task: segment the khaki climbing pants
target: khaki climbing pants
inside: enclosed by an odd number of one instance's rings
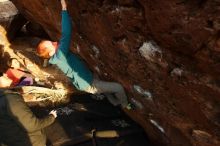
[[[122,107],[126,107],[128,104],[128,100],[125,92],[124,89],[121,84],[115,82],[111,82],[103,81],[98,79],[94,79],[91,86],[85,90],[87,92],[93,94],[108,93],[106,94],[110,93],[111,95],[111,93],[115,94],[115,97],[117,98],[119,105],[120,103]],[[114,97],[112,96],[106,96],[110,99],[108,100],[113,100]]]

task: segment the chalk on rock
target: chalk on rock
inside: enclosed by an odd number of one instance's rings
[[[183,70],[180,68],[174,68],[171,72],[171,76],[177,76],[181,77],[183,74]]]
[[[130,102],[136,107],[134,108],[143,109],[144,108],[141,102],[140,102],[133,98],[132,97]]]
[[[153,41],[146,41],[148,42],[144,42],[143,44],[139,49],[139,51],[144,58],[149,61],[155,62],[155,61],[157,60],[155,60],[158,56],[160,61],[162,58],[162,52],[159,46]]]
[[[133,87],[135,91],[147,99],[153,101],[151,92],[147,90],[145,90],[141,87],[137,85],[134,85]]]
[[[154,126],[158,128],[158,131],[159,129],[162,133],[166,133],[165,132],[164,128],[159,125],[155,120],[151,119],[150,120],[150,121]]]
[[[95,58],[98,58],[100,54],[100,52],[98,48],[94,45],[93,44],[92,49],[94,53]]]

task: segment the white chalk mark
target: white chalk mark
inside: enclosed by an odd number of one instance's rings
[[[151,92],[147,90],[145,90],[141,87],[137,85],[133,85],[134,90],[138,93],[142,95],[147,99],[153,101]]]
[[[155,126],[163,133],[165,133],[165,131],[155,120],[151,119],[150,118],[150,122]]]
[[[162,58],[162,52],[159,46],[153,41],[146,41],[148,42],[144,42],[143,44],[139,49],[139,51],[144,58],[149,61],[155,62],[156,57],[159,57],[157,56],[158,54],[160,58],[159,58],[160,62]]]

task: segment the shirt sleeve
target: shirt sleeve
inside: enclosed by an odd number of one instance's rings
[[[61,30],[62,29],[61,39],[60,39],[58,51],[62,51],[63,54],[67,54],[69,51],[71,39],[72,27],[71,19],[67,11],[65,10],[63,10],[61,14],[62,15],[62,19],[61,26],[62,24],[61,28],[62,26]]]
[[[7,98],[8,108],[8,109],[12,117],[28,132],[33,132],[44,128],[50,125],[55,121],[55,117],[52,115],[50,115],[42,119],[37,118],[30,109],[24,101],[22,97],[20,95],[16,94],[8,94],[6,100]]]

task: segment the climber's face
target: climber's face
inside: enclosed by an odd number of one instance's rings
[[[12,82],[13,81],[9,78],[8,78],[6,74],[2,74],[4,75],[0,77],[0,88],[6,88],[11,86]]]
[[[20,68],[20,64],[18,60],[17,59],[13,59],[11,63],[11,67],[15,69],[19,69]]]
[[[45,49],[46,47],[49,53],[49,55],[50,57],[54,55],[55,53],[55,49],[56,49],[51,41],[49,41],[45,43]]]
[[[57,42],[48,41],[44,40],[46,41],[42,41],[38,46],[37,51],[38,55],[44,58],[49,58],[55,54],[57,47]]]

